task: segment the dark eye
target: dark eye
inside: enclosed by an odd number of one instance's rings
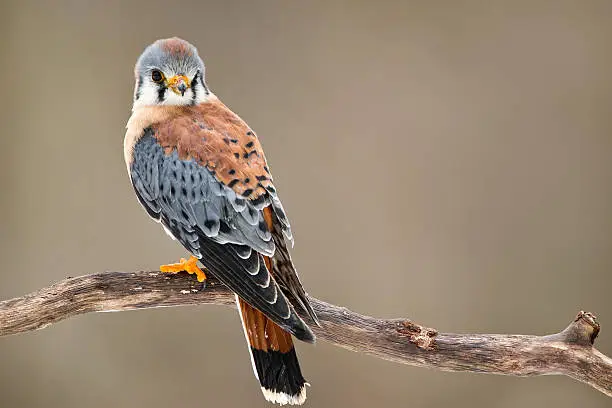
[[[153,70],[151,73],[151,78],[154,82],[159,83],[163,80],[163,74],[158,70]]]

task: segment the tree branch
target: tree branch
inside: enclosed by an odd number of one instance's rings
[[[445,370],[523,376],[556,374],[565,375],[587,384],[612,397],[612,359],[592,347],[600,328],[594,316],[589,313],[580,312],[567,328],[559,333],[545,336],[486,334],[461,334],[441,333],[404,319],[378,319],[362,315],[311,297],[311,301],[322,325],[312,327],[318,337],[341,347],[396,362]],[[218,304],[234,306],[234,295],[224,285],[213,279],[208,279],[206,288],[187,274],[167,275],[156,271],[131,273],[111,272],[65,279],[51,286],[25,296],[0,302],[0,337],[39,329],[72,316],[92,312],[132,310],[157,307],[205,304]]]

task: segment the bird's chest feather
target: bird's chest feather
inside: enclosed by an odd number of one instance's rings
[[[181,160],[193,160],[210,171],[222,183],[233,189],[237,193],[248,198],[256,198],[265,193],[272,180],[261,145],[256,135],[246,123],[220,102],[210,102],[191,107],[149,107],[145,112],[135,112],[128,124],[124,146],[128,171],[133,157],[133,147],[146,128],[150,130],[152,135],[163,149],[165,154],[169,155],[176,151]]]

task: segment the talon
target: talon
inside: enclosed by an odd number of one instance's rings
[[[179,263],[169,264],[160,266],[160,271],[166,273],[178,273],[184,271],[190,274],[195,274],[197,278],[198,282],[202,282],[206,280],[206,276],[204,272],[197,266],[198,259],[192,255],[188,260],[181,258]]]

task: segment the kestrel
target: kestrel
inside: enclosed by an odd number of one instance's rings
[[[156,41],[145,49],[135,65],[135,87],[132,114],[128,122],[124,142],[124,151],[128,172],[138,199],[149,215],[163,226],[168,235],[180,242],[191,255],[189,260],[181,259],[180,263],[161,266],[160,271],[174,273],[186,270],[202,282],[207,278],[197,262],[234,292],[251,355],[254,372],[268,401],[284,404],[302,404],[306,398],[305,381],[300,369],[291,335],[302,341],[313,343],[316,337],[295,310],[302,312],[318,323],[317,319],[298,277],[287,247],[293,240],[290,225],[273,183],[272,176],[256,133],[212,93],[205,82],[205,66],[194,46],[178,37]]]

